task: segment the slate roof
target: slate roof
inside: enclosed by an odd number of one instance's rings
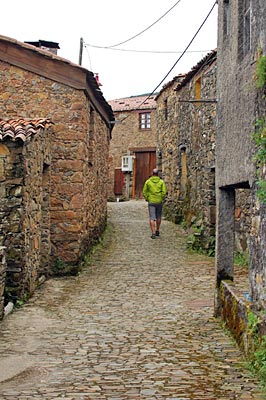
[[[5,120],[0,118],[0,141],[4,141],[5,139],[9,139],[15,141],[19,139],[24,142],[32,136],[36,134],[39,130],[47,128],[53,124],[51,120],[43,118],[35,119],[26,119],[22,118],[18,119],[13,119]]]
[[[109,101],[109,103],[112,108],[114,112],[123,111],[141,110],[150,109],[156,109],[156,103],[155,99],[156,95],[155,94],[148,98],[149,94],[145,94],[145,95],[134,96],[112,100]]]
[[[194,66],[192,68],[188,73],[184,74],[180,74],[172,79],[172,80],[164,85],[157,96],[156,95],[156,100],[158,99],[160,95],[164,92],[165,89],[176,83],[177,85],[174,91],[177,91],[186,85],[199,71],[215,62],[217,57],[217,49],[213,50],[205,56]]]
[[[177,91],[186,85],[198,72],[207,66],[211,65],[212,63],[216,61],[217,55],[217,50],[215,49],[209,53],[196,64],[184,77],[184,78],[178,85],[175,90]]]

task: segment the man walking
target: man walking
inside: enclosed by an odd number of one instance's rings
[[[160,228],[162,213],[162,203],[167,193],[166,186],[164,182],[158,175],[158,169],[154,168],[153,171],[153,175],[148,179],[146,181],[143,188],[143,194],[144,198],[148,203],[149,216],[151,232],[152,232],[151,238],[154,239],[160,235]]]

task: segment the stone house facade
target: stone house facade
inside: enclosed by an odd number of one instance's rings
[[[233,260],[236,201],[236,196],[239,190],[248,191],[252,199],[250,210],[251,214],[251,222],[249,226],[249,250],[250,258],[249,273],[250,295],[255,306],[259,309],[265,309],[266,303],[266,255],[265,204],[259,200],[257,192],[257,182],[259,178],[265,179],[263,166],[260,172],[256,170],[254,156],[257,151],[252,135],[255,130],[255,120],[265,119],[265,81],[261,90],[256,86],[256,70],[260,57],[266,54],[266,28],[265,24],[266,8],[266,2],[250,0],[231,2],[227,0],[219,0],[218,25],[217,87],[218,95],[216,154],[216,194],[217,202],[216,287],[216,315],[222,314],[222,298],[221,283],[225,280],[234,281],[234,264]]]
[[[20,297],[25,293],[32,294],[41,275],[49,273],[51,248],[50,231],[50,216],[49,201],[50,197],[51,153],[50,148],[51,122],[45,119],[31,120],[20,119],[7,121],[0,120],[0,214],[0,242],[5,248],[8,266],[6,278],[4,282],[6,288]]]
[[[38,118],[53,121],[53,132],[50,136],[51,160],[50,164],[45,162],[44,169],[50,181],[49,197],[50,235],[51,245],[49,274],[55,266],[63,270],[65,265],[77,265],[85,253],[105,229],[107,214],[108,154],[112,127],[111,121],[115,121],[111,106],[106,102],[92,73],[85,69],[45,50],[0,35],[0,103],[1,117],[5,120],[18,119],[33,120]],[[23,150],[16,139],[12,145],[12,154]],[[14,265],[7,252],[7,276]],[[2,240],[1,245],[5,246],[9,235],[1,232]],[[15,292],[20,296],[24,292],[23,285]],[[36,151],[31,152],[31,156],[35,158],[39,148],[36,141]],[[32,226],[26,228],[32,233]]]
[[[156,165],[156,103],[154,99],[155,95],[148,97],[148,95],[141,95],[109,101],[114,113],[116,122],[112,134],[112,140],[110,144],[109,167],[109,174],[108,193],[109,199],[120,198],[141,198],[143,185],[145,181],[151,174]],[[124,162],[122,166],[122,158]],[[128,161],[130,165],[126,165]]]
[[[163,88],[156,98],[157,106],[157,148],[158,162],[168,189],[168,194],[164,208],[167,217],[177,223],[183,222],[188,227],[194,226],[195,234],[192,240],[197,240],[198,244],[207,250],[213,245],[215,232],[215,145],[216,119],[216,50],[206,56],[187,74],[177,76]]]

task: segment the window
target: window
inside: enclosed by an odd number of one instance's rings
[[[223,30],[224,40],[228,37],[230,28],[230,9],[229,0],[224,0],[224,4],[223,21]]]
[[[93,165],[94,153],[94,149],[95,143],[94,139],[95,121],[95,112],[93,108],[91,107],[90,107],[89,126],[88,148],[88,162],[91,167]]]
[[[251,42],[251,17],[250,0],[244,0],[243,17],[243,55],[247,54],[247,53],[250,49],[251,45],[250,40]]]
[[[139,114],[139,128],[142,129],[151,129],[151,113],[147,112],[145,113],[143,113]]]
[[[250,0],[242,0],[241,5],[241,7],[239,11],[240,18],[239,25],[239,51],[240,57],[242,57],[246,55],[249,51],[251,47],[251,9]]]
[[[200,77],[196,80],[195,85],[195,100],[199,100],[197,101],[201,100],[201,79]]]
[[[187,191],[188,174],[187,171],[187,156],[186,145],[185,147],[184,145],[180,147],[181,155],[181,170],[180,189],[180,197],[184,199],[186,195]]]
[[[89,125],[89,138],[90,140],[94,140],[94,135],[95,123],[94,118],[95,120],[95,112],[93,108],[91,106],[90,108]]]
[[[168,118],[168,101],[166,98],[164,101],[164,117],[166,121]]]

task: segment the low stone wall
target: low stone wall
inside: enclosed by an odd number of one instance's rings
[[[222,281],[219,289],[219,303],[220,315],[226,326],[238,344],[240,348],[247,358],[252,353],[253,345],[252,337],[251,333],[248,328],[248,312],[252,304],[247,300],[245,301],[244,295],[238,292],[234,287],[232,282],[228,281]]]
[[[6,266],[5,251],[5,247],[0,247],[0,320],[3,319],[4,315],[4,293],[6,274]]]

